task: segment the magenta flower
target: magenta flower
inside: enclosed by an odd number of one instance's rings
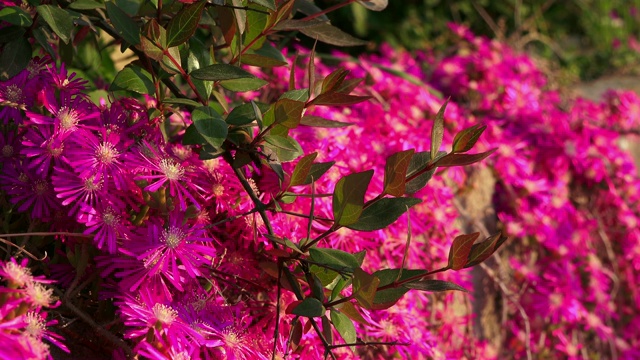
[[[134,178],[137,180],[146,180],[149,184],[143,189],[146,191],[154,192],[167,185],[171,196],[175,197],[181,211],[186,210],[187,206],[186,200],[188,199],[197,209],[201,208],[199,203],[200,193],[204,190],[194,183],[191,179],[194,175],[194,169],[184,167],[179,161],[146,141],[139,148],[137,153],[131,159],[138,168],[141,173]]]
[[[126,253],[130,253],[143,264],[144,270],[132,275],[132,280],[136,279],[134,283],[134,289],[148,278],[159,275],[165,278],[178,289],[182,291],[185,280],[185,274],[189,278],[194,278],[202,275],[201,267],[211,265],[216,256],[216,251],[210,243],[213,239],[207,235],[203,229],[192,226],[185,218],[184,212],[172,212],[164,225],[158,222],[152,222],[147,225],[147,235],[141,235],[136,239],[125,243]]]

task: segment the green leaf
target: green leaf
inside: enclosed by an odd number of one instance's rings
[[[109,20],[110,20],[116,31],[125,41],[132,45],[136,45],[140,43],[140,26],[113,2],[106,2],[105,4]]]
[[[366,326],[371,324],[365,319],[351,302],[345,302],[335,306],[339,311],[347,316],[352,320]]]
[[[250,0],[251,3],[254,3],[265,7],[271,10],[275,11],[276,9],[275,0]]]
[[[66,11],[56,6],[48,5],[41,5],[36,8],[38,13],[42,18],[51,28],[65,44],[69,44],[73,30],[73,17]]]
[[[407,179],[424,170],[431,162],[430,152],[417,152],[412,156],[407,172]],[[432,177],[436,170],[435,166],[434,168],[406,182],[406,188],[405,190],[407,194],[412,194],[423,188]],[[439,152],[435,159],[437,159],[447,154],[446,152]]]
[[[288,99],[297,101],[304,102],[308,101],[309,97],[308,96],[308,90],[306,89],[300,89],[296,90],[290,90],[282,94],[279,98],[279,100],[284,99]]]
[[[95,0],[75,0],[77,1],[73,1],[69,4],[69,8],[76,10],[91,10],[99,8],[105,8],[104,4]]]
[[[276,152],[279,159],[284,162],[292,161],[298,157],[303,154],[303,150],[299,144],[294,138],[277,135],[268,135],[264,137],[265,142],[270,145]]]
[[[311,293],[313,297],[321,301],[321,302],[325,300],[324,289],[324,285],[318,277],[317,275],[313,274],[311,274],[309,279],[311,283],[309,285],[311,289]]]
[[[323,106],[343,106],[356,104],[370,99],[372,96],[361,96],[351,95],[335,92],[331,92],[318,95],[313,101],[311,101],[310,105]]]
[[[360,217],[356,222],[346,226],[351,229],[362,231],[372,231],[384,228],[396,221],[401,215],[407,211],[407,207],[411,207],[421,202],[421,199],[411,198],[384,198],[375,202],[366,208],[365,208]]]
[[[174,105],[183,105],[193,107],[197,107],[201,106],[201,104],[193,100],[184,98],[165,98],[163,101],[164,103]]]
[[[300,121],[300,125],[312,127],[329,128],[338,128],[345,127],[355,124],[351,123],[340,122],[323,118],[318,116],[308,115],[302,117]],[[306,91],[305,89],[305,93],[309,93]]]
[[[315,265],[311,265],[308,270],[313,274],[319,278],[323,286],[328,286],[334,282],[341,275],[337,272],[321,266]]]
[[[182,66],[181,61],[181,57],[180,52],[178,47],[172,47],[167,49],[168,55],[164,54],[161,60],[160,64],[163,69],[171,74],[175,74],[180,73],[180,69]]]
[[[443,140],[444,132],[444,113],[448,104],[448,99],[447,99],[436,115],[433,126],[431,134],[431,160],[434,160],[439,150]]]
[[[246,28],[244,34],[243,45],[246,47],[253,43],[250,48],[255,49],[259,49],[265,41],[267,37],[262,34],[268,22],[269,14],[262,12],[264,7],[257,5],[249,5],[249,10],[247,11]],[[253,10],[260,10],[258,11],[251,11]]]
[[[482,262],[491,256],[508,238],[504,236],[499,232],[492,235],[483,241],[479,243],[473,245],[469,254],[467,264],[466,262],[465,268],[473,266],[478,264]]]
[[[275,120],[275,124],[280,124],[284,126],[289,129],[296,128],[300,122],[305,107],[305,103],[300,101],[293,100],[284,98],[285,99],[279,99],[275,104],[274,112]]]
[[[191,76],[197,79],[215,81],[246,78],[254,78],[255,76],[244,70],[239,67],[227,64],[213,64],[200,69],[195,70],[190,73]]]
[[[19,38],[20,38],[25,34],[26,30],[20,26],[12,25],[7,27],[2,28],[2,31],[0,31],[0,43],[8,43],[14,41]]]
[[[170,47],[176,46],[186,42],[194,35],[200,21],[201,15],[206,3],[205,1],[199,1],[182,8],[170,21],[167,26],[167,46]]]
[[[409,289],[401,286],[377,291],[374,300],[373,309],[380,310],[388,308],[394,305]],[[383,269],[372,274],[380,279],[380,283],[378,288],[391,284],[395,282],[401,269]],[[400,281],[427,273],[427,270],[415,270],[403,269],[402,274],[399,280]]]
[[[473,244],[480,234],[481,233],[477,232],[472,234],[465,234],[457,236],[453,241],[450,250],[449,255],[448,266],[453,270],[458,270],[463,268],[467,263],[469,254],[471,250]]]
[[[185,133],[182,140],[182,144],[185,145],[203,145],[207,142],[206,141],[202,135],[201,136],[198,130],[194,124],[191,124],[185,131]]]
[[[310,318],[323,316],[325,314],[326,310],[322,304],[319,300],[311,297],[309,297],[301,301],[291,312],[292,314],[306,317]]]
[[[248,124],[256,120],[256,113],[251,103],[247,103],[235,107],[231,112],[227,115],[226,122],[231,125],[240,126]],[[268,108],[268,106],[263,104],[258,104],[259,111],[266,111]]]
[[[347,344],[354,344],[357,340],[356,331],[355,327],[350,319],[345,315],[335,310],[331,309],[330,313],[331,321],[334,327],[338,332],[343,339]],[[351,350],[355,352],[355,346],[351,346]]]
[[[355,223],[363,212],[364,198],[365,193],[373,175],[373,170],[361,172],[348,175],[340,179],[335,186],[333,197],[333,213],[336,225],[349,225]]]
[[[224,88],[231,91],[236,92],[241,92],[252,91],[257,90],[268,84],[268,82],[257,77],[255,78],[245,78],[226,80],[220,81],[220,85]]]
[[[330,162],[316,163],[312,164],[310,171],[303,183],[301,185],[309,184],[313,181],[319,181],[317,180],[335,164],[335,160]]]
[[[388,0],[357,0],[357,2],[366,8],[373,11],[381,11],[385,9],[388,5]]]
[[[369,274],[358,267],[354,270],[353,285],[353,293],[355,294],[355,298],[360,305],[367,309],[372,309],[374,306],[374,300],[376,295],[377,289],[380,285],[380,279],[376,276]]]
[[[111,91],[128,90],[143,94],[150,94],[154,93],[155,89],[154,83],[151,75],[145,70],[135,65],[131,65],[126,67],[117,74],[109,89]]]
[[[11,7],[6,7],[0,10],[0,21],[5,21],[9,23],[23,27],[27,27],[31,26],[32,22],[31,16],[26,12],[19,7],[15,6],[9,6]]]
[[[469,292],[466,289],[454,283],[449,282],[441,280],[423,279],[403,284],[403,286],[409,289],[413,289],[418,290],[432,292],[438,292],[456,290],[465,292]]]
[[[313,15],[318,13],[322,11],[314,2],[314,0],[296,0],[294,3],[293,10],[294,14],[299,11],[303,14],[308,15]],[[324,14],[319,15],[321,16],[317,16],[317,19],[324,21],[329,21],[328,17]]]
[[[213,109],[207,106],[203,106],[195,109],[191,114],[193,122],[201,136],[212,146],[217,149],[221,147],[227,137],[228,131],[228,127],[226,123],[218,113]]]
[[[384,179],[384,187],[383,194],[389,194],[398,197],[404,195],[406,190],[406,179],[407,171],[415,150],[411,149],[395,153],[388,157],[386,161]]]
[[[325,265],[331,269],[347,272],[353,272],[355,268],[359,268],[358,262],[354,255],[337,249],[319,248],[309,248],[310,259],[314,262],[321,265]]]
[[[316,19],[310,20],[286,20],[279,23],[274,28],[274,30],[298,30],[313,39],[333,45],[338,46],[356,46],[368,44],[367,42],[354,37],[325,21]]]
[[[488,126],[473,125],[473,126],[463,130],[461,132],[457,133],[453,141],[453,153],[462,153],[468,151],[473,148],[473,147],[487,127]]]
[[[302,185],[309,174],[313,162],[317,156],[317,152],[315,152],[310,154],[306,155],[299,160],[295,167],[290,179],[290,186]]]
[[[55,58],[57,55],[49,42],[49,37],[46,32],[50,30],[45,26],[41,26],[33,29],[33,35],[36,40],[51,57]]]
[[[480,161],[486,158],[497,150],[497,147],[488,151],[482,153],[474,154],[459,154],[451,153],[443,157],[434,163],[439,167],[445,167],[460,166],[469,165]]]
[[[0,54],[0,78],[6,80],[16,75],[26,68],[32,56],[32,50],[31,45],[27,39],[22,37],[19,37],[5,45],[3,50]]]
[[[256,50],[250,50],[245,54],[240,59],[243,64],[257,66],[264,68],[270,68],[287,65],[289,63],[282,53],[282,52],[265,41],[262,45],[262,47]]]

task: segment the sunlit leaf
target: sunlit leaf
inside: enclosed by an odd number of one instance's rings
[[[355,223],[363,212],[364,198],[365,193],[373,175],[373,170],[369,170],[348,175],[340,179],[335,186],[333,197],[333,214],[336,223],[340,225],[349,225]]]
[[[407,150],[395,153],[388,157],[386,161],[384,179],[384,188],[383,193],[395,196],[401,196],[405,194],[406,177],[408,168],[414,153],[413,149]]]
[[[423,279],[403,284],[403,286],[409,289],[413,289],[418,290],[432,292],[438,292],[456,290],[465,292],[469,292],[466,289],[454,283],[449,282],[441,280]]]
[[[411,198],[384,198],[375,202],[363,210],[362,214],[356,222],[346,226],[351,229],[362,231],[372,231],[384,228],[396,221],[399,217],[407,211],[407,207],[411,207],[421,202],[421,199]]]
[[[453,270],[458,270],[464,268],[467,263],[467,260],[473,244],[480,234],[479,231],[475,233],[466,235],[467,234],[460,235],[455,238],[452,243],[449,254],[448,266]]]

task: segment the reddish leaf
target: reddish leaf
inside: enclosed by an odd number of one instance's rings
[[[460,235],[455,238],[450,249],[448,266],[453,270],[458,270],[464,268],[467,263],[468,257],[474,242],[479,237],[480,233],[476,231],[476,233],[465,235]]]
[[[478,264],[482,262],[491,256],[508,238],[503,236],[500,232],[497,233],[492,235],[483,241],[479,243],[473,245],[469,254],[467,264],[466,262],[465,268],[473,266]]]
[[[469,165],[480,161],[484,159],[495,152],[498,148],[495,148],[488,151],[482,153],[474,154],[461,154],[451,153],[443,157],[436,162],[436,166],[441,167],[445,167],[460,166]]]
[[[291,347],[294,352],[298,347],[300,343],[303,334],[303,330],[301,322],[299,318],[296,320],[294,320],[294,324],[291,330],[290,339]]]
[[[321,93],[335,92],[335,89],[341,86],[345,78],[349,71],[343,68],[338,68],[330,74],[323,80],[322,85],[322,89]]]
[[[426,279],[422,279],[405,284],[403,286],[409,289],[422,290],[420,291],[438,292],[456,290],[465,292],[469,292],[462,287],[456,284],[449,282],[441,280]]]
[[[462,153],[468,151],[473,148],[473,147],[487,127],[487,126],[474,125],[474,126],[468,128],[463,130],[456,135],[453,141],[453,153]]]
[[[346,127],[354,124],[352,123],[340,122],[323,118],[318,116],[308,115],[307,116],[303,116],[300,122],[300,125],[312,127],[331,128],[335,128]]]
[[[326,105],[334,106],[347,105],[351,105],[359,103],[367,100],[371,98],[371,96],[360,96],[343,94],[343,93],[332,92],[318,95],[309,105],[319,105],[317,106]]]
[[[393,154],[387,158],[384,177],[384,187],[383,194],[389,194],[397,197],[404,196],[406,184],[406,176],[409,165],[414,153],[414,149],[410,149]]]

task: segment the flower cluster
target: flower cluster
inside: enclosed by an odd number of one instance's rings
[[[19,262],[12,258],[10,261],[0,263],[0,278],[3,283],[0,299],[0,338],[3,345],[0,349],[0,357],[8,359],[20,359],[25,358],[34,359],[47,358],[50,354],[49,346],[46,342],[54,344],[64,351],[70,352],[62,342],[62,336],[52,331],[48,327],[58,324],[57,320],[47,320],[48,315],[44,308],[56,308],[60,303],[53,295],[53,290],[46,285],[52,282],[41,276],[33,276],[25,258]]]
[[[317,161],[336,161],[336,165],[313,186],[317,197],[312,208],[309,195],[282,206],[283,212],[270,215],[274,234],[298,241],[324,233],[333,214],[330,195],[339,177],[352,172],[375,169],[368,193],[381,193],[386,156],[402,150],[428,151],[433,117],[448,96],[444,147],[450,146],[455,133],[479,122],[489,126],[475,150],[500,149],[482,166],[489,167],[497,180],[493,204],[502,227],[513,239],[501,288],[505,291],[502,348],[474,334],[468,298],[456,292],[437,296],[415,290],[387,311],[364,311],[356,320],[362,342],[387,342],[387,346],[335,349],[336,357],[455,358],[519,357],[528,352],[590,357],[591,352],[634,358],[640,345],[640,316],[636,309],[640,299],[639,177],[630,155],[617,145],[622,133],[638,128],[640,99],[631,93],[609,93],[602,103],[561,100],[560,94],[547,88],[545,76],[527,56],[514,53],[505,44],[474,36],[461,26],[451,26],[459,38],[458,51],[442,59],[426,52],[415,56],[383,47],[384,56],[370,56],[342,64],[355,77],[366,77],[368,85],[359,90],[374,97],[371,101],[343,108],[313,107],[312,114],[355,125],[342,128],[320,129],[301,127],[291,132],[306,153],[318,152]],[[65,250],[43,266],[62,288],[93,278],[100,279],[96,301],[112,302],[130,348],[114,350],[114,357],[124,357],[125,350],[150,358],[259,359],[273,356],[323,358],[324,348],[308,319],[296,319],[287,309],[297,299],[285,286],[280,290],[272,267],[272,244],[265,236],[266,226],[243,187],[247,183],[265,203],[281,186],[269,167],[256,167],[236,173],[223,159],[201,160],[196,148],[178,144],[192,122],[188,113],[177,110],[163,122],[148,115],[155,102],[121,98],[94,104],[85,93],[84,82],[45,59],[33,59],[28,68],[0,85],[1,154],[0,189],[17,214],[4,216],[9,228],[26,220],[47,225]],[[439,173],[416,196],[424,200],[388,228],[367,233],[340,229],[318,244],[352,253],[365,250],[364,270],[401,267],[409,232],[413,238],[404,265],[409,268],[436,268],[447,262],[450,241],[459,233],[459,195],[464,191],[471,173],[457,167]],[[33,304],[28,288],[42,286],[23,265],[14,261],[3,264],[2,334],[21,349],[0,348],[46,357],[41,338],[62,347],[58,336],[46,329],[42,308],[52,303],[50,297]],[[286,87],[289,69],[277,68],[259,75],[269,79],[272,93]],[[468,271],[443,273],[442,277],[470,289],[475,285]],[[303,84],[308,73],[300,65],[294,78]],[[318,62],[315,69],[326,76],[332,69]],[[288,341],[295,332],[301,338],[293,349]],[[309,227],[305,216],[313,208],[315,220]],[[95,247],[100,254],[90,258],[86,247]],[[33,310],[18,313],[21,302]],[[346,314],[354,304],[347,302],[341,308]]]

